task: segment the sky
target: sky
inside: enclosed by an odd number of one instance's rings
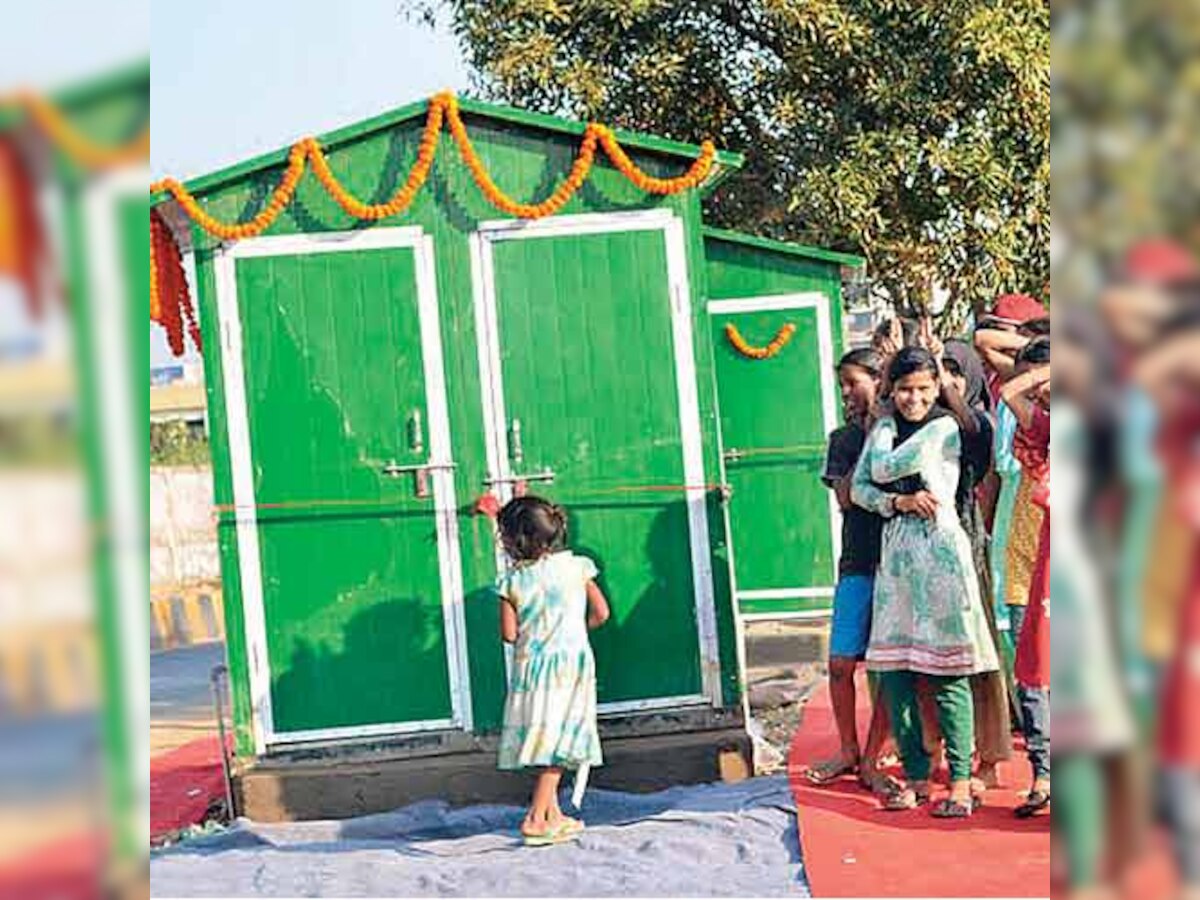
[[[22,86],[48,90],[96,75],[146,57],[150,44],[151,0],[38,0],[31,2],[6,1],[3,5],[3,25],[0,29],[0,90]]]
[[[152,103],[152,174],[191,177],[290,143],[298,137],[326,131],[407,103],[445,88],[466,89],[469,75],[452,36],[443,25],[437,32],[407,21],[396,0],[321,0],[205,0],[201,3],[159,0],[153,2]]]
[[[469,74],[455,42],[443,23],[436,32],[407,21],[396,0],[204,0],[195,4],[174,0],[154,0],[152,7],[152,117],[151,166],[153,176],[192,177],[288,144],[301,136],[321,133],[405,104],[445,88],[466,90]],[[172,360],[157,327],[151,327],[151,365],[161,365]]]
[[[0,90],[27,86],[46,91],[85,80],[150,56],[152,119],[151,175],[189,178],[288,144],[301,136],[321,133],[399,106],[446,88],[462,91],[468,86],[468,71],[444,22],[435,30],[407,20],[396,0],[202,0],[38,0],[34,3],[5,2],[0,40]],[[0,342],[19,339],[30,328],[14,286],[0,283]],[[151,366],[174,362],[160,329],[151,325]]]

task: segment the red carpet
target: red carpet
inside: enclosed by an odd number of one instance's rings
[[[218,737],[214,735],[192,741],[173,750],[154,756],[150,765],[150,811],[152,840],[192,824],[201,823],[212,801],[225,796]]]
[[[102,834],[82,833],[69,838],[59,839],[36,851],[23,856],[0,867],[0,900],[100,900],[104,896],[101,886],[107,848],[106,837]]]
[[[1050,892],[1050,820],[1047,815],[1026,821],[1016,820],[1012,812],[1030,783],[1030,769],[1022,751],[1001,768],[1002,787],[988,792],[985,806],[970,819],[956,823],[931,818],[928,808],[899,813],[882,811],[874,798],[849,777],[829,787],[813,787],[801,775],[807,766],[837,754],[838,741],[827,686],[822,685],[807,706],[801,726],[793,737],[788,763],[789,779],[797,802],[803,858],[814,897],[1047,897]],[[865,736],[869,719],[869,701],[865,679],[860,671],[859,704],[860,739]],[[933,797],[945,796],[945,788],[940,784]]]

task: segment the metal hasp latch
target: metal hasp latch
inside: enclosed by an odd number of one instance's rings
[[[489,476],[483,480],[484,487],[490,488],[503,484],[513,484],[515,496],[524,496],[526,485],[531,482],[553,483],[555,476],[553,469],[545,468],[538,472],[523,474],[516,474],[500,477]]]
[[[381,470],[383,475],[393,478],[412,473],[414,478],[414,496],[421,500],[430,497],[429,484],[429,473],[433,470],[444,470],[456,468],[454,463],[437,463],[429,462],[418,464],[400,465],[393,460],[384,465]]]

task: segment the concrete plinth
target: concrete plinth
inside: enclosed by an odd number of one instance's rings
[[[333,752],[260,760],[242,767],[235,778],[239,813],[259,822],[352,817],[391,810],[422,799],[443,799],[456,806],[484,803],[527,804],[532,782],[528,773],[509,773],[497,771],[494,740],[480,739],[472,749],[431,755],[391,754],[385,751]],[[735,748],[749,759],[750,743],[742,726],[669,734],[604,739],[605,765],[592,770],[589,786],[648,793],[675,785],[709,782],[720,779],[718,756],[723,749]]]

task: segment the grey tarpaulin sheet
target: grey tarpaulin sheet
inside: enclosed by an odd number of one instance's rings
[[[545,848],[522,848],[515,833],[524,811],[512,806],[478,806],[454,809],[439,801],[424,801],[393,812],[348,820],[266,824],[240,821],[231,829],[155,852],[149,864],[153,897],[225,897],[514,896],[537,897],[602,896],[809,896],[800,856],[794,802],[784,776],[726,784],[675,787],[660,793],[641,795],[593,789],[585,796],[583,814],[589,829],[578,842]]]

